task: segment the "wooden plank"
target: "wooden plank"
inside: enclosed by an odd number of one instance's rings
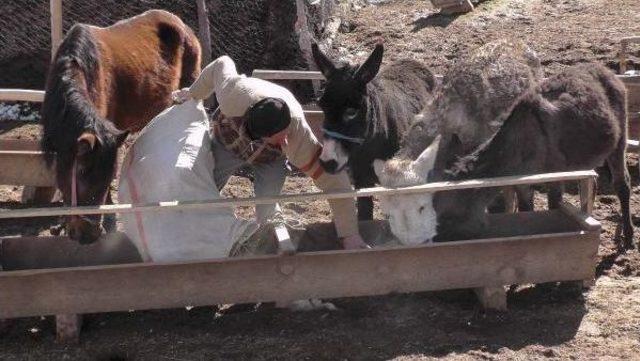
[[[35,140],[23,139],[2,139],[0,142],[0,151],[39,151],[41,150],[39,141]]]
[[[317,71],[279,70],[261,69],[255,69],[252,73],[252,77],[260,78],[267,80],[323,80],[325,79],[321,72]],[[441,82],[444,77],[439,74],[435,74],[436,82]]]
[[[210,27],[208,11],[207,5],[204,0],[196,0],[198,21],[198,36],[202,52],[202,61],[205,66],[209,64],[212,60],[212,52]],[[204,105],[208,107],[214,106],[215,100],[213,95],[203,101]]]
[[[337,199],[384,195],[413,194],[462,189],[495,187],[577,180],[593,177],[597,175],[593,170],[587,171],[562,172],[523,176],[513,176],[472,180],[444,182],[435,182],[416,186],[396,188],[386,188],[382,187],[366,188],[354,191],[318,192],[238,199],[223,199],[188,201],[172,201],[145,203],[136,205],[130,204],[121,204],[94,206],[48,208],[38,208],[15,210],[0,210],[0,219],[16,218],[90,214],[129,213],[141,211],[159,211],[189,209],[208,209],[224,207],[229,207],[322,199]]]
[[[61,343],[70,344],[79,344],[79,338],[82,321],[82,317],[77,314],[61,314],[55,316],[56,322],[56,338],[57,342]]]
[[[484,309],[488,309],[492,310],[503,311],[507,310],[507,298],[506,291],[504,286],[499,286],[497,287],[493,287],[475,288],[474,291],[479,301]]]
[[[572,205],[565,201],[560,204],[560,209],[564,214],[568,216],[572,219],[583,229],[593,231],[600,230],[601,226],[600,222],[595,219],[591,216],[580,211]]]
[[[18,101],[41,102],[44,100],[44,91],[37,90],[23,89],[0,89],[0,101]]]
[[[306,110],[304,111],[305,119],[309,122],[323,122],[324,120],[324,112],[320,110]]]
[[[63,36],[62,6],[62,0],[50,0],[50,12],[51,34],[51,47],[52,59],[55,55],[58,47],[62,40]]]
[[[18,185],[44,187],[50,187],[55,186],[55,179],[54,170],[47,168],[43,155],[44,153],[40,151],[0,151],[0,169],[3,169],[0,173],[0,184],[5,185]]]
[[[580,194],[580,198],[581,208],[582,212],[588,215],[592,215],[595,197],[595,177],[588,177],[590,178],[583,179],[579,181]]]
[[[640,43],[640,36],[631,36],[629,37],[625,37],[621,39],[621,43],[627,43],[625,44],[634,43]]]
[[[431,0],[431,1],[435,8],[440,8],[443,14],[448,14],[465,13],[473,10],[474,8],[473,4],[468,0]]]
[[[620,79],[627,87],[632,86],[636,86],[640,85],[640,76],[636,75],[617,75],[618,79]]]
[[[440,7],[449,7],[458,5],[462,2],[464,2],[461,0],[430,0],[434,7],[442,8]]]
[[[4,272],[0,274],[0,317],[5,318],[55,314],[121,311],[133,309],[151,309],[231,303],[263,302],[315,298],[349,297],[460,288],[497,287],[502,285],[588,279],[594,275],[599,232],[571,232],[567,233],[456,242],[420,246],[351,251],[334,251],[299,254],[287,257],[275,256],[224,259],[201,262],[108,266],[67,269]]]
[[[0,259],[5,271],[12,271],[29,269],[60,268],[103,265],[108,264],[118,264],[133,263],[142,261],[135,245],[124,235],[116,232],[103,237],[100,241],[87,245],[82,245],[77,242],[66,237],[58,236],[36,237],[32,236],[20,237],[0,238],[2,252]]]
[[[621,48],[619,54],[619,72],[620,74],[624,74],[626,72],[627,68],[626,61],[627,63],[627,48],[628,42],[623,40],[621,42]]]
[[[516,195],[515,187],[505,187],[503,190],[504,201],[505,205],[505,213],[515,213],[517,210],[518,203]]]
[[[323,80],[325,79],[321,72],[317,71],[306,71],[284,70],[255,69],[252,73],[252,77],[268,80]]]
[[[212,61],[211,44],[211,36],[209,23],[208,12],[207,6],[204,0],[196,0],[198,21],[198,37],[201,45],[202,51],[202,59],[204,64],[208,64]]]

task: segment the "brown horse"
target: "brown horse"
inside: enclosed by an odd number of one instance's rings
[[[176,16],[166,11],[152,10],[104,28],[81,24],[72,27],[61,44],[50,67],[42,111],[43,136],[41,144],[44,151],[48,153],[47,162],[51,167],[54,160],[58,188],[62,191],[65,205],[100,205],[110,201],[109,187],[115,173],[117,152],[129,131],[139,131],[156,115],[171,104],[171,91],[192,84],[200,71],[201,53],[200,45],[192,30]],[[81,243],[91,243],[98,239],[103,230],[101,216],[71,216],[66,223],[67,235]],[[109,230],[115,227],[115,217],[105,218],[105,229]]]

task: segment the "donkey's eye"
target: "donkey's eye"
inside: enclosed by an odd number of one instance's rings
[[[425,207],[426,206],[421,206],[419,209],[419,213],[422,213],[424,211]]]
[[[344,113],[342,117],[346,120],[350,120],[354,118],[355,118],[358,113],[358,109],[354,108],[347,108]]]

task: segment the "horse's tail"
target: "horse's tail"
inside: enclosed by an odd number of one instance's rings
[[[43,105],[41,109],[41,121],[43,128],[41,147],[46,153],[45,157],[47,164],[51,165],[54,158],[53,153],[57,153],[58,158],[72,149],[80,133],[85,129],[95,128],[100,118],[89,98],[98,79],[99,61],[99,52],[98,47],[90,30],[82,25],[76,25],[70,29],[67,35],[61,44],[50,66]]]
[[[185,34],[183,44],[183,53],[181,74],[180,83],[180,87],[188,87],[193,83],[200,73],[201,69],[201,46],[196,35],[190,27],[184,24]]]

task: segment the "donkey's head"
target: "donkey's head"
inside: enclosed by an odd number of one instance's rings
[[[77,206],[100,205],[104,204],[108,198],[109,186],[115,174],[118,147],[122,144],[128,133],[111,129],[98,132],[93,130],[84,130],[76,140],[73,147],[66,152],[58,152],[57,159],[60,164],[57,168],[57,184],[63,195],[65,205]],[[83,244],[88,244],[96,241],[102,233],[102,217],[98,215],[83,216],[69,216],[66,223],[66,227],[69,237]]]
[[[350,152],[364,143],[368,127],[368,117],[367,84],[374,79],[381,65],[383,54],[383,46],[379,43],[373,52],[365,62],[360,65],[340,64],[334,64],[319,48],[317,44],[313,44],[312,49],[315,62],[326,79],[324,90],[318,102],[325,115],[324,127],[324,144],[323,151],[320,157],[321,164],[326,171],[333,173],[340,171],[348,162]]]
[[[431,240],[436,236],[437,219],[433,204],[433,193],[419,193],[414,194],[387,196],[380,196],[380,205],[383,213],[388,216],[392,232],[403,244],[412,245],[423,243]],[[427,183],[429,174],[434,166],[440,141],[439,135],[428,148],[415,160],[393,158],[387,161],[374,160],[374,169],[383,187],[403,187],[423,184]]]

